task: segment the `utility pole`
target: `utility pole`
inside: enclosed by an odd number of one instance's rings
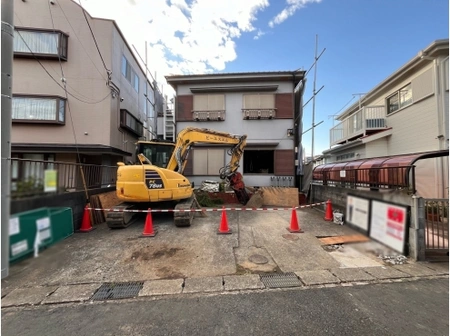
[[[11,142],[12,86],[13,50],[14,27],[13,23],[14,7],[14,0],[2,0],[1,7],[1,47],[2,51],[1,64],[1,160],[1,259],[1,279],[7,277],[9,273],[9,229],[10,207],[10,172]]]

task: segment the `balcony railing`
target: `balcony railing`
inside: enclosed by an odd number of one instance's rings
[[[341,122],[330,130],[330,146],[344,143],[347,141],[357,137],[366,135],[368,131],[373,131],[387,128],[385,108],[384,106],[367,106],[369,107],[364,107]]]
[[[56,170],[56,185],[53,186],[55,190],[50,191],[58,194],[67,192],[106,187],[113,187],[116,185],[117,173],[117,166],[110,166],[49,161],[45,161],[11,158],[11,195],[13,199],[17,198],[38,196],[47,193],[45,189],[45,170]]]
[[[276,109],[272,108],[273,109],[242,109],[242,115],[244,120],[250,120],[267,119],[271,119],[276,117]]]
[[[194,111],[196,110],[192,111],[193,115],[193,119],[196,121],[224,121],[225,119],[225,110],[218,110],[198,111]]]

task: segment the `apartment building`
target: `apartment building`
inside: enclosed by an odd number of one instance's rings
[[[298,161],[296,157],[301,139],[300,127],[302,115],[301,100],[303,92],[304,71],[278,71],[266,72],[226,73],[166,76],[166,80],[176,91],[175,106],[175,124],[178,132],[187,127],[206,128],[240,135],[247,134],[247,143],[238,171],[243,174],[246,185],[253,186],[298,186]],[[198,145],[191,151],[185,173],[197,187],[205,180],[219,180],[219,169],[229,162],[230,158],[226,149],[216,145]]]
[[[414,165],[417,193],[424,197],[448,197],[449,106],[449,66],[449,39],[435,40],[382,82],[365,94],[360,100],[344,111],[336,119],[340,122],[330,130],[330,149],[323,152],[326,165],[319,168],[323,170],[332,169],[333,164],[338,169],[365,167],[375,167],[409,165]]]
[[[71,0],[41,1],[30,1],[14,0],[14,23],[15,29],[14,44],[12,119],[12,156],[27,159],[111,165],[134,156],[135,142],[139,139],[156,139],[156,115],[163,110],[163,97],[144,67],[133,52],[116,23],[112,20],[93,18],[78,4]]]

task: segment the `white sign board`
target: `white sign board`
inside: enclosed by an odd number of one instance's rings
[[[404,253],[404,246],[407,218],[406,207],[394,205],[373,200],[372,203],[371,222],[370,237],[382,243],[400,253]]]
[[[9,236],[15,235],[20,233],[20,225],[19,218],[17,217],[12,217],[14,218],[10,218],[9,223]]]
[[[369,227],[369,200],[349,195],[347,195],[347,199],[346,214],[345,221],[356,226],[357,227],[367,232]]]

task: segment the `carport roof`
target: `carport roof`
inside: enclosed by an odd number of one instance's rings
[[[314,168],[314,172],[316,173],[324,171],[341,170],[349,170],[361,168],[373,168],[411,166],[417,161],[423,159],[447,156],[449,155],[449,151],[445,150],[440,151],[433,151],[429,152],[415,153],[391,156],[372,158],[343,162],[327,163],[329,164],[320,165]]]

